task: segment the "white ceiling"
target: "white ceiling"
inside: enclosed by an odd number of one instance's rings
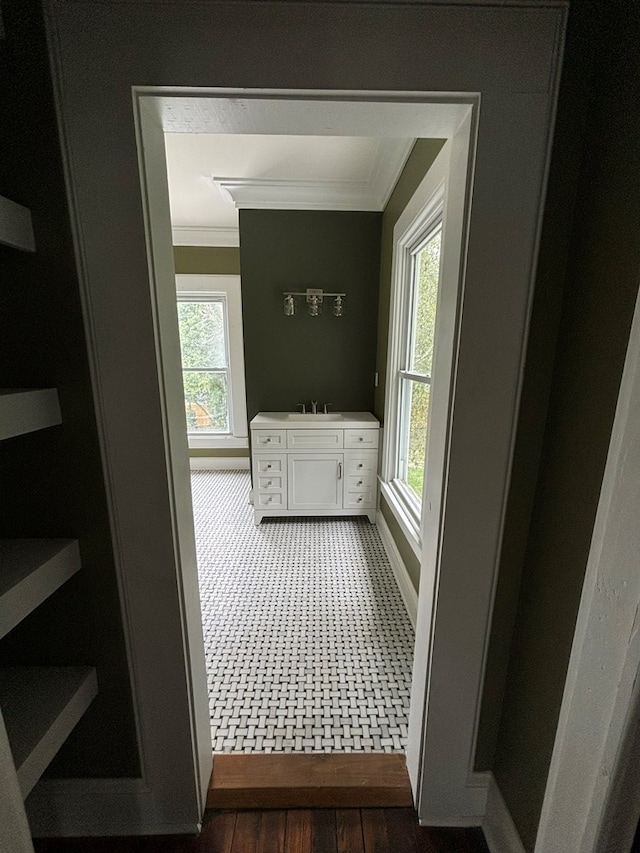
[[[215,231],[223,235],[221,243],[228,243],[230,230],[238,230],[238,207],[293,209],[373,210],[383,209],[403,167],[415,139],[343,136],[309,136],[207,133],[169,133],[165,134],[172,225],[179,233],[195,229],[211,232],[209,236],[215,244]],[[188,242],[194,238],[188,234],[183,242]]]

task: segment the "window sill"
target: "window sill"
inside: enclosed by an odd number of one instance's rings
[[[191,449],[218,449],[241,448],[248,449],[248,437],[226,435],[222,436],[208,435],[188,435],[188,447]]]
[[[381,492],[390,508],[408,543],[418,560],[421,560],[421,556],[422,548],[420,536],[419,525],[414,516],[409,513],[405,504],[399,496],[397,488],[391,483],[385,482],[381,482]]]

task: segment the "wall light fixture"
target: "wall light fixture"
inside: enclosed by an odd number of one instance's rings
[[[296,302],[295,297],[304,297],[308,307],[308,314],[311,316],[319,316],[322,312],[324,298],[333,298],[333,307],[332,312],[334,316],[343,316],[344,310],[344,303],[345,293],[335,293],[325,292],[321,289],[308,288],[303,292],[283,292],[283,309],[285,316],[293,316],[296,312]]]

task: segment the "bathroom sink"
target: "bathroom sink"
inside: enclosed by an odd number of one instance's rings
[[[260,412],[252,419],[251,424],[253,429],[316,429],[323,427],[334,427],[338,429],[365,429],[378,428],[379,423],[372,413],[366,412],[337,412],[319,413],[265,412]]]
[[[287,420],[294,421],[305,421],[309,422],[320,421],[338,421],[343,419],[342,413],[289,413],[286,418]]]

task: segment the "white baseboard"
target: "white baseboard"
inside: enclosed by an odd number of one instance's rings
[[[249,457],[224,457],[202,456],[190,456],[189,461],[191,470],[249,470]]]
[[[398,587],[413,627],[416,628],[418,601],[418,594],[414,587],[403,560],[390,531],[382,512],[378,511],[376,519],[379,533],[390,563]]]
[[[184,814],[169,815],[141,779],[69,779],[65,780],[40,780],[25,803],[32,837],[86,837],[144,835],[197,834],[202,824],[197,820],[184,822]]]
[[[525,853],[525,849],[505,801],[493,774],[489,774],[490,778],[489,783],[486,811],[482,826],[486,841],[491,853]]]

